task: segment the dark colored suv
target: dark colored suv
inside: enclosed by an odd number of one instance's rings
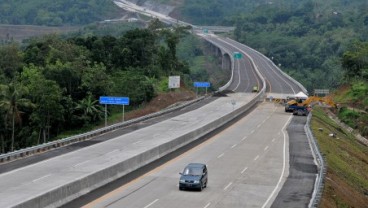
[[[188,189],[197,189],[201,192],[203,188],[207,187],[208,179],[208,173],[207,168],[205,164],[195,163],[190,163],[184,168],[183,173],[180,173],[181,177],[180,176],[179,186],[179,190]]]

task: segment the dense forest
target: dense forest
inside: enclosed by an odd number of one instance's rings
[[[31,0],[27,1],[21,0],[2,0],[0,3],[0,24],[13,24],[20,25],[18,24],[37,25],[57,26],[66,25],[82,25],[115,17],[118,17],[121,10],[110,0],[55,0],[51,2],[47,0]]]
[[[105,94],[129,96],[133,105],[137,106],[150,100],[159,91],[166,87],[168,74],[181,74],[187,81],[194,76],[205,81],[209,77],[201,70],[190,71],[189,66],[204,61],[198,42],[193,36],[187,35],[184,28],[177,28],[173,31],[165,29],[156,30],[162,26],[157,20],[147,29],[124,30],[124,35],[106,35],[106,31],[101,35],[96,36],[89,30],[82,30],[72,38],[61,38],[54,35],[28,41],[26,45],[9,44],[0,47],[0,114],[5,115],[0,122],[0,134],[1,152],[41,143],[56,137],[60,132],[97,123],[101,120],[101,110],[98,104],[98,97]],[[353,82],[353,98],[363,109],[368,103],[364,97],[367,93],[367,77],[368,3],[364,0],[327,0],[322,2],[309,0],[284,0],[275,2],[255,0],[188,0],[179,2],[183,3],[173,13],[181,19],[198,24],[211,24],[237,26],[232,36],[237,40],[253,47],[272,58],[274,62],[307,87],[311,94],[315,88],[335,88],[343,83]],[[110,1],[59,1],[49,4],[43,0],[33,0],[28,2],[4,0],[0,4],[0,23],[21,24],[62,25],[83,24],[104,19],[110,15],[114,16],[118,10]],[[160,0],[160,3],[173,2]]]
[[[246,44],[260,51],[270,58],[286,72],[306,86],[311,94],[315,88],[323,88],[334,89],[345,81],[343,75],[344,71],[341,63],[342,54],[350,48],[355,41],[368,41],[368,2],[364,0],[349,1],[345,0],[328,0],[324,1],[304,0],[261,1],[257,0],[232,0],[228,1],[216,0],[187,0],[177,12],[185,19],[196,24],[211,24],[236,26],[233,36],[238,41]]]
[[[348,51],[343,54],[342,63],[344,71],[344,76],[347,81],[341,88],[343,88],[337,92],[340,92],[335,95],[335,101],[342,103],[342,105],[338,113],[338,117],[345,123],[354,129],[357,129],[363,136],[367,137],[368,135],[368,64],[368,42],[355,42]]]
[[[55,36],[48,36],[32,40],[29,44],[23,47],[16,44],[5,45],[0,47],[0,112],[1,116],[0,127],[0,149],[1,153],[42,143],[54,139],[60,132],[80,128],[100,122],[103,117],[103,111],[98,100],[100,96],[120,96],[129,97],[131,106],[138,106],[152,99],[158,91],[167,91],[167,80],[169,75],[180,75],[186,80],[190,80],[188,63],[179,60],[177,53],[177,47],[181,39],[189,35],[186,28],[162,29],[156,20],[149,28],[131,30],[120,36],[102,36],[76,37],[65,39]],[[186,50],[200,50],[193,47]],[[186,51],[192,55],[194,52]]]

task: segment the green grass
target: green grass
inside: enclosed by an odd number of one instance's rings
[[[350,133],[346,132],[330,119],[320,107],[313,110],[312,125],[312,129],[319,143],[321,150],[327,161],[329,171],[331,171],[340,177],[350,185],[363,194],[368,192],[368,148],[357,141]],[[337,137],[329,137],[329,133],[335,133]],[[319,127],[324,130],[320,132]]]

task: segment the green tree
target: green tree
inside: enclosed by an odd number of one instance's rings
[[[133,68],[129,68],[129,71],[120,71],[115,73],[112,77],[114,85],[112,95],[117,96],[130,97],[130,104],[134,106],[134,105],[138,105],[144,102],[148,102],[153,98],[154,94],[154,89],[152,85],[148,78],[142,75],[139,69]]]
[[[99,104],[99,100],[93,98],[92,94],[90,93],[88,93],[86,97],[77,104],[76,109],[78,111],[82,111],[82,115],[84,122],[85,120],[85,125],[101,120],[103,111],[103,107]]]
[[[128,32],[122,37],[117,40],[117,44],[115,46],[112,54],[114,63],[114,68],[117,69],[132,67],[136,67],[142,69],[146,66],[150,65],[152,62],[156,47],[155,42],[156,42],[155,35],[153,32],[147,29],[139,30],[140,29],[135,29]]]
[[[5,139],[7,131],[8,123],[7,125],[8,117],[7,113],[4,108],[0,107],[0,115],[5,115],[0,117],[0,141],[1,145],[0,148],[0,153],[5,153],[6,144],[5,143]]]
[[[80,70],[81,69],[76,69],[77,67],[70,62],[68,62],[64,63],[60,61],[56,61],[56,63],[54,64],[50,64],[46,65],[44,72],[46,79],[52,80],[56,82],[59,86],[61,88],[66,90],[65,94],[70,95],[71,95],[73,99],[77,99],[80,97],[81,91],[80,93],[81,78],[82,74]]]
[[[103,63],[99,64],[95,63],[95,64],[87,69],[82,75],[82,80],[81,87],[85,88],[87,92],[91,92],[93,95],[97,96],[108,95],[111,90],[112,82],[111,84],[111,79],[108,73],[106,68]]]
[[[11,44],[1,47],[0,48],[0,74],[4,74],[7,79],[10,80],[14,78],[15,74],[21,70],[22,68],[23,63],[22,58],[23,58],[22,51],[20,51],[18,46],[15,44]]]
[[[368,66],[368,42],[362,43],[364,42],[357,42],[353,45],[352,49],[344,53],[342,60],[342,66],[343,66],[345,70],[345,74],[346,78],[350,79],[353,78],[361,78],[367,80],[368,80],[367,72]]]
[[[52,133],[57,134],[57,129],[61,126],[59,126],[63,121],[63,112],[64,110],[61,104],[62,96],[62,91],[55,81],[47,80],[43,75],[40,68],[30,65],[31,66],[25,67],[21,75],[21,80],[23,85],[31,92],[30,98],[36,107],[30,116],[31,123],[39,130],[37,140],[37,144],[40,144],[41,137],[44,143],[49,140]],[[52,128],[55,132],[49,132]]]
[[[25,91],[21,90],[18,89],[22,87],[17,84],[13,82],[8,85],[0,85],[0,107],[4,109],[6,113],[7,117],[10,121],[11,125],[11,142],[10,151],[14,151],[15,137],[15,125],[21,123],[21,113],[22,113],[19,108],[19,107],[24,106],[30,106],[31,104],[30,100],[23,97],[22,92],[24,92]]]

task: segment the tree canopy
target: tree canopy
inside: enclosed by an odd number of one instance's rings
[[[111,0],[55,0],[51,3],[47,0],[30,0],[26,1],[20,0],[2,0],[0,3],[0,24],[19,24],[46,25],[50,26],[71,25],[81,25],[116,17],[120,10]]]
[[[25,47],[15,44],[5,45],[0,47],[0,105],[0,111],[2,115],[6,115],[0,122],[1,153],[49,141],[53,139],[61,132],[80,128],[100,122],[103,117],[103,112],[98,101],[100,96],[121,96],[130,98],[130,104],[133,108],[151,100],[157,93],[155,86],[170,75],[184,75],[188,77],[190,72],[188,65],[177,57],[176,52],[180,39],[189,34],[181,28],[169,29],[158,30],[144,29],[134,29],[120,36],[102,36],[74,37],[66,39],[54,35],[33,39]]]

